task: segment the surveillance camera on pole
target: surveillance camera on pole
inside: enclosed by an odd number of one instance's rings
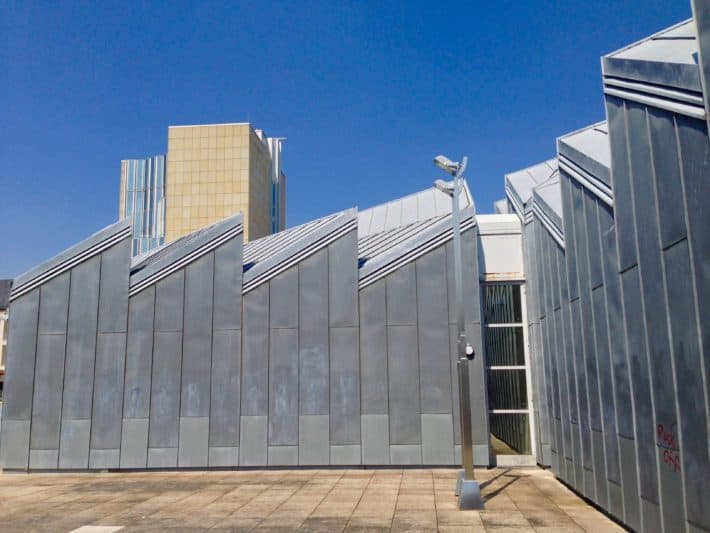
[[[461,163],[453,162],[442,154],[434,158],[434,164],[454,178],[450,183],[438,178],[433,185],[438,189],[452,198],[452,212],[455,292],[457,319],[457,360],[460,412],[462,469],[457,480],[456,494],[459,498],[459,510],[483,509],[480,488],[474,477],[471,420],[471,409],[469,397],[469,378],[468,363],[476,356],[473,347],[467,342],[464,325],[463,285],[462,272],[462,252],[460,228],[459,196],[462,188],[463,174],[467,164],[467,157],[463,157]]]

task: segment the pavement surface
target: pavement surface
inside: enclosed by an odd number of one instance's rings
[[[620,527],[557,481],[550,472],[536,468],[522,469],[477,470],[485,504],[485,511],[457,511],[457,500],[453,494],[456,473],[454,469],[359,470],[209,471],[170,472],[38,474],[0,473],[0,530],[4,532],[23,531],[44,531],[98,533],[176,529],[189,532],[209,529],[227,531],[433,531],[590,532],[623,531]]]

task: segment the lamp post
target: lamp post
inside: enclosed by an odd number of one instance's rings
[[[460,510],[483,509],[480,488],[474,476],[472,450],[471,414],[469,394],[469,379],[468,364],[475,356],[473,347],[468,343],[465,335],[462,266],[462,255],[459,202],[463,179],[463,174],[467,164],[467,159],[465,155],[460,163],[452,161],[441,155],[433,159],[436,165],[453,177],[453,183],[436,180],[434,186],[451,197],[452,201],[453,246],[455,289],[456,298],[455,302],[457,321],[457,367],[459,394],[459,411],[460,415],[462,470],[457,480],[457,492]]]

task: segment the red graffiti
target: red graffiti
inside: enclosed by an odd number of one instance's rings
[[[657,444],[663,451],[663,462],[671,468],[675,472],[680,472],[680,460],[679,451],[673,429],[667,431],[661,423],[657,427]]]

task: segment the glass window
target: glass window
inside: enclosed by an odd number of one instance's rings
[[[503,327],[492,327],[486,328],[485,335],[485,344],[486,364],[489,366],[521,366],[525,364],[523,328],[519,326],[505,326]]]
[[[489,409],[494,410],[502,409],[506,410],[515,409],[527,409],[527,398],[526,373],[524,369],[489,369],[488,374],[488,387]]]
[[[501,324],[522,323],[522,313],[520,289],[520,285],[502,284],[494,284],[490,285],[484,285],[484,317],[486,324]]]

